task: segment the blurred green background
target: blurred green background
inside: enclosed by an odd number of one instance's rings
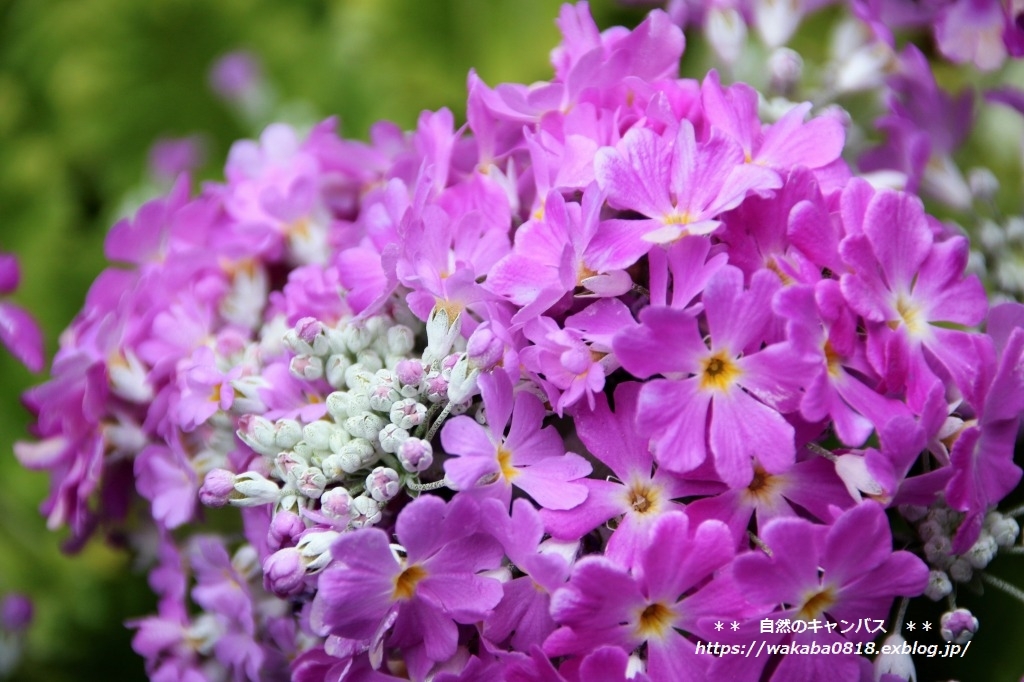
[[[0,250],[17,252],[23,265],[22,288],[14,299],[38,314],[52,355],[58,335],[80,307],[89,284],[103,267],[102,245],[105,234],[127,204],[157,190],[146,174],[146,156],[156,138],[202,135],[207,159],[198,178],[217,179],[232,140],[258,135],[258,121],[242,117],[210,90],[207,72],[218,56],[245,48],[259,58],[273,93],[272,115],[306,125],[328,115],[339,115],[343,134],[364,139],[372,122],[386,118],[410,129],[421,110],[448,106],[464,121],[465,79],[471,66],[490,84],[506,81],[530,82],[551,77],[548,54],[559,38],[554,24],[559,0],[21,0],[0,0]],[[155,608],[143,577],[132,568],[130,557],[94,542],[76,557],[65,556],[59,549],[63,534],[48,531],[36,509],[48,490],[46,476],[24,471],[10,454],[12,442],[25,437],[28,418],[18,399],[34,378],[4,353],[0,353],[0,593],[19,591],[32,595],[37,613],[15,680],[144,680],[142,662],[130,649],[131,634],[122,624]],[[975,680],[1016,680],[1024,671],[1024,659],[1013,644],[1024,640],[1024,606],[1003,598],[976,600],[963,599],[982,619],[982,631],[960,667],[918,664],[922,681],[941,676]],[[638,23],[643,12],[602,0],[591,3],[599,26]],[[1024,585],[1024,557],[998,559],[994,572]]]

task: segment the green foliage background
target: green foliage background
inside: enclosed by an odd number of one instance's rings
[[[218,56],[241,47],[259,55],[286,117],[308,123],[327,115],[338,114],[345,135],[363,138],[373,121],[388,118],[409,129],[421,110],[448,106],[463,120],[466,72],[474,67],[488,83],[549,79],[548,52],[559,40],[554,23],[560,2],[551,0],[0,0],[0,250],[17,252],[23,265],[22,288],[14,299],[34,311],[44,326],[51,355],[59,334],[81,306],[87,287],[103,267],[102,244],[107,229],[118,217],[126,196],[140,197],[147,152],[156,137],[203,134],[208,158],[200,178],[217,178],[232,140],[258,135],[213,95],[207,84],[207,70]],[[144,680],[141,660],[130,651],[130,634],[123,621],[151,612],[155,606],[145,582],[126,554],[94,542],[77,556],[67,557],[59,549],[62,534],[48,531],[36,508],[47,492],[46,476],[22,470],[10,453],[13,442],[25,437],[29,418],[17,398],[35,379],[5,354],[0,355],[0,594],[15,590],[31,594],[37,610],[25,657],[14,678],[27,681]],[[958,674],[967,679],[1014,679],[1024,672],[1021,656],[1005,643],[1024,639],[1024,606],[991,598],[983,615],[983,632],[960,668],[934,667],[934,674]],[[635,24],[643,14],[605,0],[591,3],[599,25]]]

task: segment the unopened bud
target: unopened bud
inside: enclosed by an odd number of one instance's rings
[[[386,502],[394,498],[401,489],[399,474],[395,470],[385,467],[377,467],[367,476],[365,485],[367,491],[373,499],[379,502]]]
[[[429,468],[433,462],[432,446],[428,441],[417,438],[408,438],[402,443],[397,452],[399,460],[402,465],[407,471],[415,473],[421,472]]]
[[[342,337],[347,349],[354,354],[368,347],[373,341],[375,334],[364,326],[356,324],[349,324],[342,330]]]
[[[801,80],[804,64],[803,60],[799,53],[789,48],[781,47],[772,52],[768,62],[768,66],[771,77],[771,89],[778,94],[786,95],[793,92]]]
[[[302,426],[298,421],[291,419],[279,419],[275,424],[275,442],[279,450],[287,450],[293,448],[296,443],[302,438]]]
[[[340,354],[335,354],[328,357],[324,367],[324,374],[329,384],[335,388],[342,388],[346,386],[345,377],[345,373],[352,363],[348,356]]]
[[[294,544],[298,536],[307,529],[299,514],[286,510],[279,510],[272,518],[268,532],[268,539],[273,546],[278,547]]]
[[[385,452],[390,453],[395,453],[401,445],[410,435],[408,431],[392,423],[385,425],[379,433],[379,441],[381,449]]]
[[[364,368],[367,372],[374,373],[383,368],[384,364],[380,355],[371,349],[365,349],[356,354],[356,362]]]
[[[965,557],[970,564],[975,569],[984,569],[990,563],[997,553],[998,547],[995,539],[988,532],[983,532],[979,538],[966,554]]]
[[[412,399],[403,399],[395,402],[391,407],[389,415],[391,422],[395,425],[403,429],[410,429],[422,423],[426,415],[427,409],[422,403]]]
[[[963,583],[970,581],[973,576],[974,571],[970,562],[966,557],[959,557],[951,564],[947,570],[952,580]]]
[[[504,353],[504,343],[490,328],[486,323],[477,328],[470,337],[468,341],[466,354],[471,365],[483,371],[488,371],[497,365],[502,360]]]
[[[979,627],[979,622],[969,610],[962,608],[944,613],[940,618],[940,631],[944,641],[960,644],[964,644],[972,639]]]
[[[936,570],[929,571],[929,580],[924,592],[925,596],[934,601],[938,601],[951,593],[953,588],[950,580],[948,576],[944,571]]]
[[[233,506],[244,507],[258,506],[277,502],[282,491],[276,483],[265,478],[257,472],[248,471],[236,476],[234,484],[235,491],[242,497],[232,495],[228,502]]]
[[[380,503],[365,494],[357,497],[353,500],[350,512],[352,526],[357,529],[375,525],[382,519],[381,507]]]
[[[330,547],[340,534],[338,532],[327,530],[310,531],[302,536],[296,545],[297,549],[305,562],[307,573],[318,572],[327,566],[331,560]]]
[[[344,427],[352,436],[370,441],[376,440],[380,431],[384,426],[386,422],[379,416],[371,412],[362,412],[345,420]]]
[[[299,592],[303,587],[306,575],[306,567],[299,550],[293,547],[280,549],[271,555],[263,562],[264,588],[268,591],[282,598],[286,598]]]
[[[303,439],[313,450],[320,451],[327,451],[329,448],[330,437],[334,431],[338,430],[335,426],[328,422],[323,420],[318,420],[308,424],[303,427]]]
[[[242,441],[257,453],[266,456],[271,456],[277,453],[280,449],[275,440],[276,432],[274,424],[265,418],[254,414],[246,414],[239,417],[237,434]]]
[[[998,179],[994,173],[989,169],[984,167],[974,167],[969,170],[968,175],[968,185],[973,196],[977,199],[985,201],[990,201],[995,197],[999,190],[1000,184]]]
[[[309,467],[300,472],[296,479],[296,486],[302,494],[311,499],[318,499],[322,494],[327,484],[327,479],[322,470],[315,467]]]
[[[398,379],[402,384],[412,386],[418,386],[424,375],[424,368],[422,362],[418,360],[413,360],[404,360],[398,363],[395,368],[395,373]]]
[[[227,505],[231,494],[235,492],[234,484],[236,475],[227,470],[218,468],[208,472],[199,491],[199,499],[204,506],[216,508]]]
[[[324,368],[323,361],[320,357],[314,356],[295,356],[290,360],[289,369],[291,374],[297,378],[308,381],[314,381],[324,376]]]
[[[321,510],[328,517],[341,520],[348,521],[350,516],[353,498],[346,488],[340,487],[336,487],[325,491],[320,498]]]
[[[395,325],[388,329],[387,334],[387,344],[388,354],[396,356],[404,356],[409,354],[415,346],[415,334],[409,327],[402,325]]]
[[[904,638],[897,633],[893,633],[885,639],[882,649],[883,653],[876,657],[874,664],[874,680],[881,680],[884,675],[893,675],[912,682],[916,680],[916,669],[908,647],[904,648],[906,642]]]

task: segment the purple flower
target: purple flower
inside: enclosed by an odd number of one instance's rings
[[[614,393],[615,413],[611,411],[606,396],[600,395],[592,409],[580,408],[573,414],[577,432],[591,454],[610,469],[614,476],[605,480],[589,478],[583,480],[588,489],[587,498],[580,505],[569,510],[540,510],[546,528],[554,537],[566,540],[577,540],[610,519],[617,519],[615,530],[605,546],[604,555],[626,567],[632,567],[639,559],[648,542],[651,529],[658,518],[683,508],[674,501],[685,496],[718,490],[711,486],[687,483],[665,469],[656,468],[646,438],[634,427],[641,384],[634,382],[619,384]]]
[[[688,234],[708,234],[720,225],[718,215],[737,206],[748,194],[775,189],[781,185],[778,174],[766,168],[745,163],[743,152],[739,145],[714,131],[706,142],[697,142],[692,124],[684,118],[676,129],[661,136],[648,128],[632,127],[614,148],[602,148],[595,157],[595,171],[599,185],[608,197],[608,203],[615,208],[635,211],[647,217],[628,225],[631,232],[649,243],[668,243]]]
[[[179,138],[160,138],[151,147],[149,153],[148,164],[151,174],[163,182],[171,182],[181,174],[193,171],[200,167],[204,161],[203,139],[197,136]]]
[[[371,650],[387,635],[389,645],[401,647],[415,679],[420,679],[433,662],[445,661],[455,653],[458,642],[457,623],[472,623],[482,620],[501,599],[502,589],[496,580],[478,575],[481,571],[497,567],[503,553],[492,537],[478,531],[479,507],[471,498],[460,494],[448,504],[433,496],[419,497],[399,514],[395,534],[406,555],[401,559],[392,552],[387,534],[377,529],[365,529],[341,535],[330,549],[335,560],[321,575],[313,609],[325,628],[332,633],[355,640],[371,640]]]
[[[755,273],[749,289],[744,289],[741,271],[726,265],[712,278],[702,296],[711,346],[701,338],[697,318],[689,312],[654,305],[640,312],[640,326],[622,331],[612,345],[624,367],[636,376],[647,377],[659,373],[671,378],[649,380],[640,392],[637,427],[650,435],[657,462],[675,472],[691,472],[711,454],[717,474],[732,487],[746,487],[753,477],[755,458],[768,473],[783,473],[794,461],[793,429],[779,411],[793,409],[806,359],[785,342],[762,347],[772,320],[770,300],[780,285],[775,274],[765,270]],[[666,347],[664,339],[674,339],[674,345]]]
[[[704,679],[708,658],[696,654],[694,644],[682,633],[690,633],[702,637],[713,637],[712,620],[740,614],[745,606],[742,599],[725,580],[715,578],[715,572],[733,559],[732,542],[727,528],[718,521],[709,521],[692,528],[686,515],[680,511],[665,515],[656,522],[647,545],[632,573],[603,556],[587,557],[576,564],[568,584],[556,592],[552,600],[552,614],[561,627],[546,640],[543,651],[551,656],[588,653],[603,645],[613,645],[629,652],[643,644],[647,646],[648,672],[654,680]]]
[[[773,618],[856,622],[864,618],[886,618],[893,600],[896,596],[915,596],[922,593],[928,582],[928,569],[919,558],[906,551],[893,551],[889,525],[881,506],[873,502],[864,502],[842,514],[828,527],[797,518],[777,519],[767,524],[760,532],[760,538],[771,551],[771,555],[755,550],[737,557],[733,569],[738,587],[752,604],[785,605],[783,610],[772,613]],[[856,678],[860,663],[856,657],[790,655],[783,658],[772,679],[816,679],[825,665],[839,678]],[[815,641],[822,645],[831,641],[843,641],[844,637],[832,630],[813,634],[809,630],[803,635],[792,635],[797,643]],[[858,633],[850,632],[845,637],[853,641],[867,641],[873,636],[866,631]]]
[[[21,307],[6,301],[0,301],[0,344],[7,348],[20,362],[33,372],[38,372],[43,369],[45,358],[42,333],[35,319]],[[0,295],[6,295],[15,292],[20,280],[20,275],[17,258],[11,254],[0,253]]]
[[[577,454],[565,451],[563,442],[554,427],[541,427],[546,412],[539,398],[523,390],[516,394],[513,402],[513,388],[506,374],[500,370],[480,377],[479,383],[488,421],[486,428],[467,416],[458,416],[447,421],[440,435],[446,452],[457,456],[445,461],[446,474],[460,490],[469,491],[482,488],[509,502],[513,487],[521,488],[543,507],[551,509],[571,509],[586,499],[587,489],[579,480],[591,472],[591,465]],[[511,421],[509,432],[505,435],[505,426]]]
[[[968,386],[977,368],[978,358],[969,332],[948,327],[949,323],[968,326],[981,323],[987,307],[983,288],[977,277],[964,277],[967,255],[967,242],[963,237],[952,236],[940,241],[936,240],[919,199],[911,195],[882,190],[873,196],[864,208],[862,230],[847,224],[848,235],[841,244],[841,253],[850,270],[840,280],[843,294],[851,306],[867,323],[868,360],[892,392],[906,389],[910,408],[920,410],[935,373],[949,377],[960,386]]]

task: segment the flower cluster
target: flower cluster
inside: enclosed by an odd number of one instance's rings
[[[943,598],[1017,539],[1017,524],[993,510],[1022,477],[1012,455],[1024,402],[1024,305],[989,306],[979,277],[967,273],[969,243],[958,230],[928,215],[916,194],[871,185],[844,161],[845,120],[840,111],[791,102],[763,112],[757,90],[710,72],[698,81],[677,75],[685,36],[668,14],[655,10],[634,30],[598,31],[585,4],[563,7],[551,82],[490,86],[470,73],[466,126],[457,128],[450,111],[424,112],[412,133],[379,123],[367,144],[338,137],[331,119],[303,135],[280,123],[231,148],[223,181],[191,195],[186,177],[109,232],[105,255],[116,264],[100,275],[61,343],[48,381],[25,395],[38,417],[35,442],[16,447],[22,464],[51,473],[52,489],[43,509],[52,527],[69,525],[75,547],[97,530],[128,532],[149,561],[159,612],[131,623],[152,680],[250,679],[341,680],[824,679],[860,679],[872,666],[862,655],[709,658],[696,645],[751,633],[761,619],[830,623],[887,619],[897,597]],[[871,633],[827,628],[816,642],[869,642]],[[913,532],[896,550],[889,519],[902,515]],[[965,615],[950,608],[950,638],[961,639]],[[777,642],[803,643],[811,633],[776,633]],[[733,636],[713,629],[722,620],[744,624]],[[145,504],[142,524],[131,513],[139,496]],[[235,532],[214,532],[240,517]]]

